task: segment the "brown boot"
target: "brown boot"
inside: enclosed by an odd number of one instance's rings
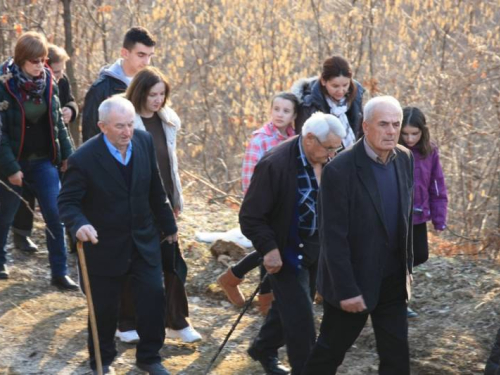
[[[260,294],[258,296],[259,306],[259,310],[262,315],[265,316],[267,315],[270,308],[273,300],[274,300],[274,297],[272,292],[268,292],[270,293]]]
[[[245,297],[241,292],[238,286],[242,281],[242,279],[237,278],[229,267],[228,270],[222,274],[216,279],[219,285],[225,293],[227,297],[231,303],[238,307],[243,307],[245,303]]]

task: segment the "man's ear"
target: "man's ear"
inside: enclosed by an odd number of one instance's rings
[[[368,125],[366,121],[363,121],[362,125],[363,133],[366,135],[368,131]]]
[[[97,124],[100,129],[102,133],[104,133],[105,123],[101,121],[97,121],[99,122]]]
[[[130,51],[127,49],[122,47],[121,50],[120,54],[122,58],[127,59],[129,57]]]

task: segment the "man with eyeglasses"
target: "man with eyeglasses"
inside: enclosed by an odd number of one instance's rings
[[[412,247],[413,167],[412,153],[398,143],[403,113],[399,102],[391,96],[374,97],[365,105],[363,127],[364,137],[326,166],[324,170],[319,201],[319,211],[321,251],[318,264],[318,291],[323,297],[324,313],[318,340],[304,369],[303,375],[327,375],[335,374],[347,351],[354,343],[370,315],[374,330],[380,362],[379,374],[410,375],[407,315],[407,300],[410,295],[410,284],[413,260]]]
[[[285,344],[293,375],[301,374],[302,369],[315,341],[315,330],[312,304],[315,293],[317,262],[319,250],[317,200],[323,166],[340,150],[345,133],[344,128],[336,116],[317,112],[309,118],[302,127],[301,134],[277,146],[264,156],[257,164],[239,214],[241,229],[244,235],[251,240],[256,250],[261,253],[274,293],[274,300],[264,323],[248,352],[253,359],[259,361],[267,374],[289,374],[289,370],[281,364],[278,358],[278,349]]]
[[[121,57],[112,65],[103,67],[100,72],[98,78],[91,86],[85,97],[84,106],[82,116],[82,138],[83,142],[100,133],[98,125],[98,107],[104,100],[116,94],[124,93],[135,75],[142,69],[150,64],[150,61],[154,53],[156,42],[151,33],[146,29],[142,27],[131,27],[125,35],[121,52]]]

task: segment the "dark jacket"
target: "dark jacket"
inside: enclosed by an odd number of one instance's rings
[[[389,236],[383,218],[382,202],[370,160],[366,153],[362,138],[351,148],[341,153],[325,166],[322,176],[319,198],[319,228],[321,248],[318,269],[318,291],[331,305],[340,306],[340,301],[362,295],[369,312],[376,306],[383,275],[384,260],[388,251]],[[413,160],[411,152],[399,144],[396,149],[395,167],[398,181],[400,201],[400,212],[398,240],[398,253],[407,277],[412,271],[413,258],[412,247],[412,203],[413,181]],[[408,297],[411,290],[407,289]]]
[[[20,93],[14,78],[10,78],[5,82],[0,84],[0,103],[7,107],[3,112],[2,121],[3,119],[2,136],[0,143],[0,174],[6,177],[10,176],[22,170],[18,162],[23,149],[26,121]],[[73,146],[61,117],[60,104],[58,94],[58,87],[54,83],[50,70],[46,68],[46,86],[44,98],[47,104],[48,110],[48,117],[49,124],[51,145],[50,150],[50,157],[54,165],[59,165],[61,161],[67,159],[73,151]],[[9,62],[5,62],[0,69],[0,75],[7,74]]]
[[[124,93],[127,89],[128,85],[124,79],[123,71],[121,69],[120,60],[119,60],[110,66],[106,66],[100,71],[98,79],[92,84],[85,97],[82,115],[82,140],[85,142],[92,137],[100,133],[100,130],[97,124],[98,122],[98,109],[101,103],[106,99],[116,94]]]
[[[132,141],[132,180],[130,191],[115,160],[107,148],[102,134],[94,137],[83,145],[69,158],[68,169],[64,175],[58,202],[61,219],[74,237],[81,226],[90,224],[97,230],[99,242],[95,246],[86,241],[84,248],[90,274],[113,276],[123,275],[128,269],[134,247],[150,265],[160,264],[161,257],[158,226],[165,235],[175,234],[177,230],[173,214],[168,204],[159,173],[151,134],[136,129]]]
[[[313,78],[299,80],[293,84],[291,91],[296,95],[299,100],[299,109],[295,123],[295,128],[296,134],[300,134],[303,125],[308,118],[315,112],[330,113],[330,108],[321,89],[321,84],[319,79],[315,77]],[[356,138],[359,138],[361,131],[361,125],[363,120],[362,105],[362,98],[365,90],[358,81],[354,81],[357,88],[357,94],[346,114],[350,125]]]
[[[62,78],[58,82],[59,93],[59,97],[61,108],[66,107],[71,108],[69,109],[73,112],[71,117],[70,122],[73,122],[76,118],[78,116],[79,110],[78,106],[72,93],[71,87],[69,82],[69,78],[64,74]]]
[[[250,240],[257,251],[263,255],[274,249],[279,249],[283,259],[286,245],[287,245],[290,227],[294,216],[294,209],[297,198],[297,168],[296,153],[299,137],[295,136],[277,146],[264,155],[262,159],[257,163],[251,181],[240,210],[239,219],[242,233]]]

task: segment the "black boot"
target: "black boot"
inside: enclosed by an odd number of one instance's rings
[[[14,244],[17,249],[18,249],[27,253],[33,253],[37,252],[38,248],[36,244],[30,239],[30,237],[20,235],[20,234],[15,233],[13,234]]]
[[[78,290],[79,286],[75,283],[72,281],[70,277],[66,275],[67,276],[64,276],[52,277],[51,284],[57,287],[62,290]]]
[[[8,279],[9,277],[9,272],[7,266],[8,265],[2,264],[0,266],[0,279]]]

